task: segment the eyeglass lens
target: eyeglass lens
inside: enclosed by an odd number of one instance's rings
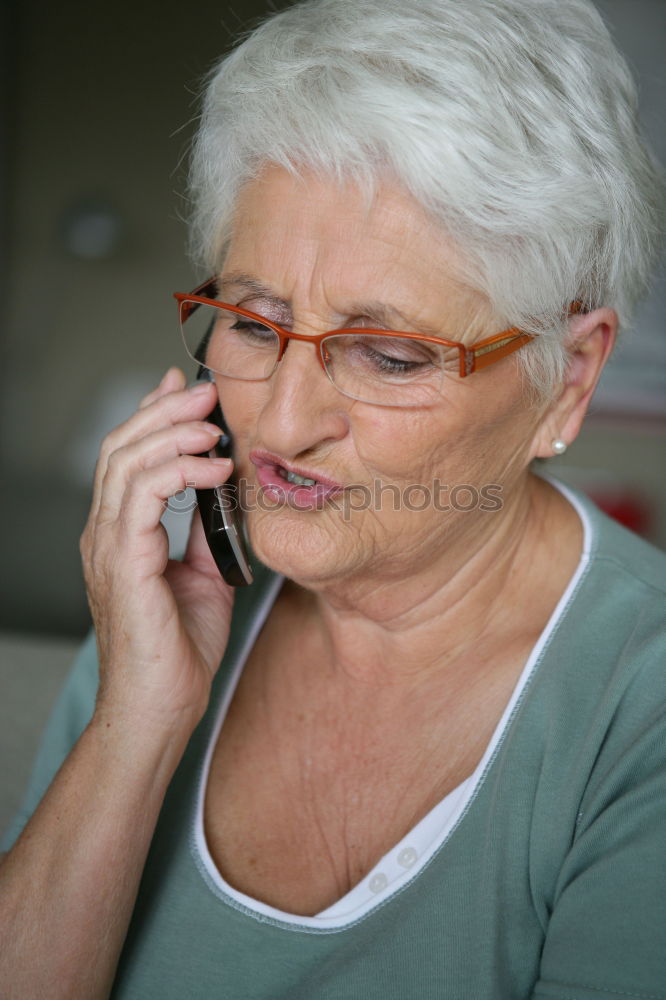
[[[458,370],[458,353],[456,349],[421,340],[369,334],[360,329],[356,332],[332,333],[323,340],[321,347],[325,369],[333,384],[343,393],[357,400],[384,405],[423,406],[440,396],[444,372]],[[181,329],[186,348],[192,358],[220,375],[247,380],[261,380],[270,377],[276,366],[279,352],[279,337],[270,327],[229,310],[200,303],[184,323],[181,310]],[[205,356],[201,357],[201,345],[205,342]]]

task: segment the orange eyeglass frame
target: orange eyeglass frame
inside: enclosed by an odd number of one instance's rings
[[[459,354],[459,376],[463,378],[504,358],[534,339],[532,335],[513,327],[483,340],[469,348],[460,342],[449,341],[438,337],[410,332],[365,328],[341,328],[314,335],[300,334],[289,331],[260,315],[209,297],[204,293],[215,290],[217,279],[211,277],[189,294],[173,293],[179,305],[180,320],[183,324],[199,305],[208,305],[225,309],[257,322],[273,330],[279,339],[279,348],[276,365],[281,361],[289,339],[312,343],[317,346],[320,364],[326,374],[325,360],[322,349],[322,341],[335,334],[358,334],[360,330],[365,334],[417,340],[457,349]],[[570,315],[582,312],[582,303],[575,302],[570,305]],[[252,381],[259,381],[267,379],[269,375]]]

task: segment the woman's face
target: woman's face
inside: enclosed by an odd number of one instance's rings
[[[317,587],[351,579],[401,579],[435,564],[492,532],[525,482],[537,416],[528,406],[514,358],[508,358],[466,379],[446,374],[441,394],[434,405],[418,409],[382,407],[352,400],[339,393],[323,372],[314,345],[291,340],[276,372],[264,383],[216,377],[221,406],[235,441],[236,477],[246,482],[247,524],[252,545],[262,562],[307,586]],[[343,187],[312,174],[299,179],[278,167],[269,167],[240,193],[231,242],[222,273],[221,298],[303,334],[354,326],[406,330],[469,343],[498,332],[483,297],[456,280],[456,252],[412,198],[387,182],[370,203],[352,184]],[[281,502],[267,483],[280,477],[280,467],[342,486],[344,491],[308,506],[301,490],[292,504]]]

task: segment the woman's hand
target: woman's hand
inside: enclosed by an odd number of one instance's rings
[[[211,488],[227,481],[233,463],[197,456],[212,447],[220,434],[204,420],[216,401],[215,385],[203,382],[187,390],[181,370],[170,368],[157,389],[145,398],[136,414],[105,437],[97,464],[91,513],[81,538],[81,552],[89,602],[96,629],[100,664],[100,686],[95,714],[107,725],[122,720],[133,727],[177,730],[189,736],[207,707],[211,682],[226,647],[234,590],[224,583],[208,549],[199,518],[195,516],[184,562],[168,560],[168,536],[160,521],[167,498],[193,483],[199,488]]]

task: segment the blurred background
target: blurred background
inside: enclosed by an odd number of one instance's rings
[[[193,7],[165,0],[158,5],[119,0],[94,6],[79,0],[5,0],[0,9],[0,227],[1,489],[0,700],[1,751],[15,757],[16,783],[23,781],[24,744],[39,728],[72,650],[90,626],[79,562],[78,539],[86,518],[97,450],[104,433],[128,416],[171,364],[184,364],[171,292],[189,290],[197,280],[185,253],[187,204],[183,195],[188,147],[198,112],[198,97],[204,72],[255,19],[289,3],[243,0],[223,3],[201,0]],[[663,273],[613,360],[579,441],[549,467],[562,478],[587,490],[608,510],[658,545],[666,547],[666,279]],[[600,0],[597,4],[640,81],[643,124],[660,158],[666,162],[666,0]],[[175,547],[186,519],[175,514]]]

